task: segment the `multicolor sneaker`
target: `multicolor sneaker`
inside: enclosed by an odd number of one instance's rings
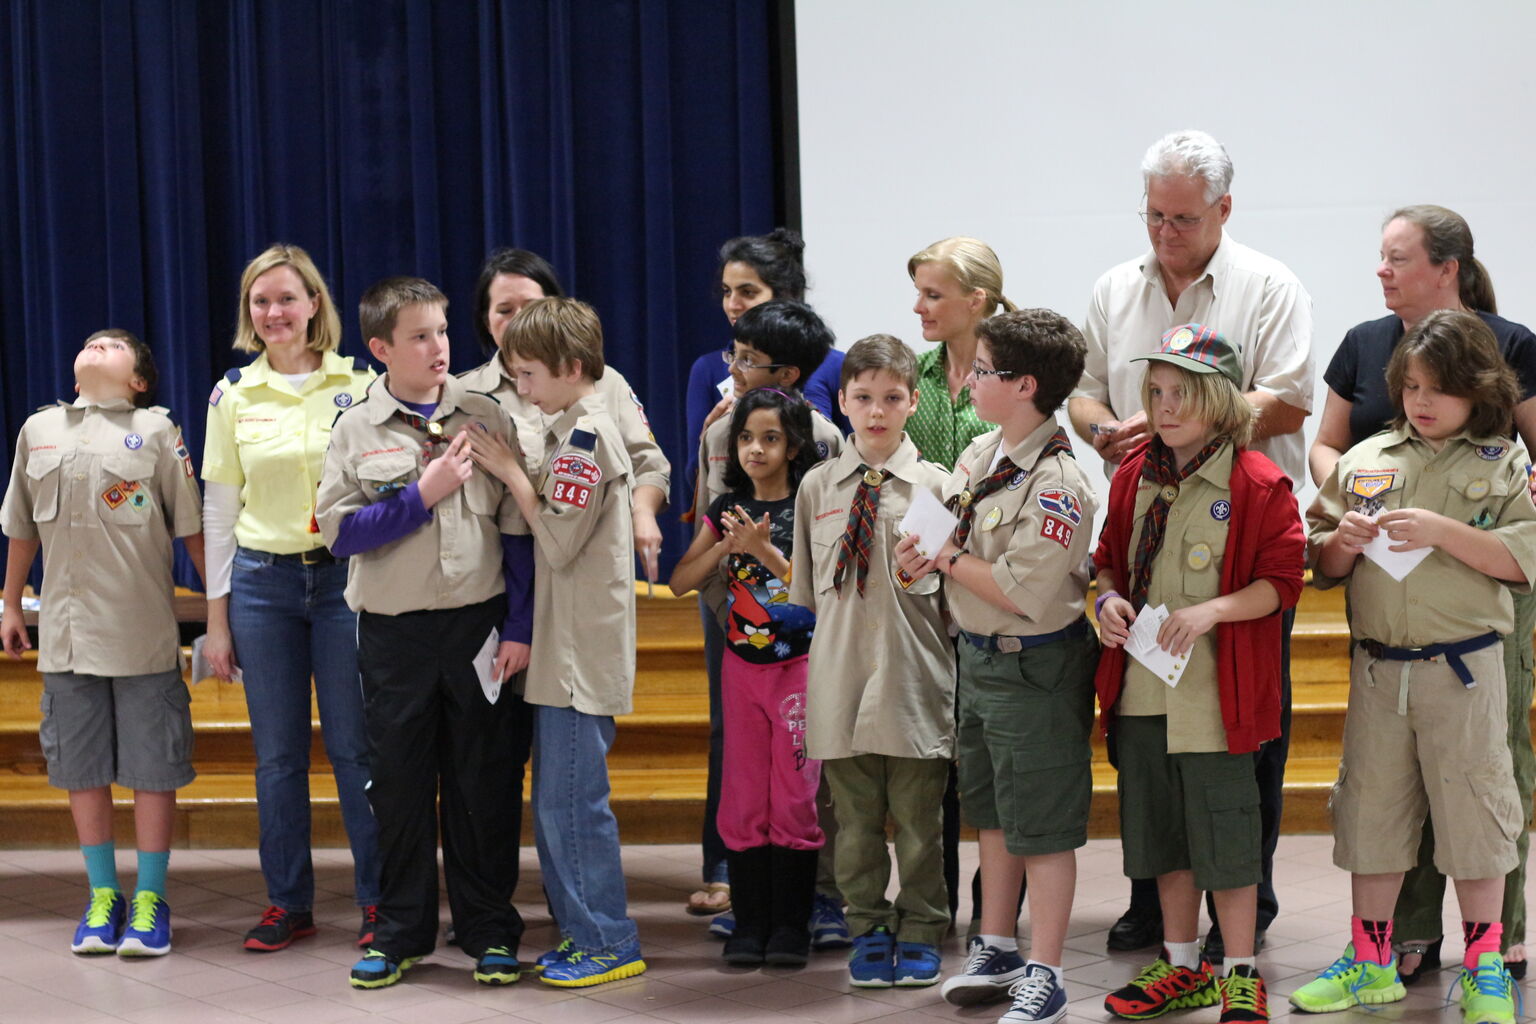
[[[162,956],[170,951],[172,935],[169,905],[163,897],[151,891],[141,891],[134,894],[126,925],[117,948],[118,955],[122,957]]]
[[[365,954],[353,967],[350,974],[350,984],[353,988],[364,989],[376,989],[390,986],[400,981],[404,973],[420,961],[422,957],[408,957],[396,959],[381,951],[370,948]]]
[[[941,995],[949,1003],[960,1006],[976,1005],[1001,999],[1007,996],[1013,983],[1023,978],[1026,973],[1026,963],[1016,950],[1003,950],[995,946],[984,945],[979,938],[971,942],[967,961],[963,972],[945,980],[941,988]]]
[[[1046,965],[1035,963],[1027,966],[1026,973],[1007,990],[1014,1000],[1011,1007],[999,1020],[999,1024],[1054,1024],[1065,1016],[1067,1011],[1067,999],[1064,986],[1059,983],[1055,973]]]
[[[127,900],[119,890],[108,887],[98,887],[91,890],[90,900],[75,931],[71,945],[72,952],[84,955],[112,953],[117,950],[125,928]]]
[[[475,982],[487,985],[507,985],[517,982],[520,977],[520,962],[507,946],[494,946],[486,949],[477,960],[473,975]]]
[[[1213,969],[1208,961],[1202,960],[1197,970],[1171,964],[1165,947],[1158,959],[1139,973],[1129,984],[1107,996],[1104,1005],[1111,1014],[1125,1019],[1140,1020],[1153,1018],[1174,1010],[1210,1006],[1221,1000],[1220,988]]]
[[[361,908],[361,921],[358,933],[357,947],[365,950],[371,946],[374,941],[379,921],[378,905],[369,905]]]
[[[735,928],[735,920],[733,912],[727,912],[715,916],[710,922],[708,929],[709,934],[722,940],[730,938],[734,934]]]
[[[897,944],[893,969],[893,982],[896,987],[925,987],[937,984],[941,971],[941,955],[937,946],[927,943],[901,942]]]
[[[1350,942],[1341,956],[1315,979],[1291,993],[1288,999],[1292,1006],[1305,1012],[1316,1013],[1334,1012],[1358,1005],[1378,1005],[1397,1001],[1406,997],[1406,990],[1397,973],[1397,959],[1395,955],[1387,965],[1355,959],[1354,947]]]
[[[809,922],[812,949],[819,951],[849,948],[851,944],[842,902],[818,891],[814,896]]]
[[[873,988],[891,987],[895,982],[894,955],[894,940],[888,928],[881,926],[853,939],[849,965],[850,984],[856,987]]]
[[[1471,970],[1463,967],[1458,981],[1464,1024],[1514,1024],[1516,1017],[1515,997],[1516,991],[1500,954],[1496,952],[1486,952],[1479,956],[1477,969]]]
[[[543,982],[562,987],[588,987],[639,975],[648,969],[636,944],[629,953],[603,952],[590,952],[573,948],[563,960],[547,966],[541,976]]]
[[[1267,991],[1263,980],[1255,968],[1245,965],[1234,966],[1219,982],[1222,996],[1222,1011],[1219,1024],[1255,1024],[1269,1020],[1267,1005]]]
[[[564,961],[573,950],[574,946],[573,940],[569,937],[563,937],[560,943],[553,949],[539,956],[535,962],[535,968],[540,971],[544,970],[553,965]]]
[[[316,935],[317,929],[311,911],[291,911],[275,906],[269,906],[264,912],[258,925],[246,933],[243,944],[245,949],[258,952],[270,952],[280,950],[292,944],[296,939]]]

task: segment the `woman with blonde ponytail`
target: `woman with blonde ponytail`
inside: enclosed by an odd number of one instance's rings
[[[1003,272],[996,254],[986,243],[971,237],[950,237],[929,246],[908,259],[908,271],[918,292],[913,311],[920,317],[923,339],[940,345],[918,357],[918,407],[906,427],[923,458],[952,469],[958,457],[973,438],[991,428],[973,412],[969,390],[963,385],[976,355],[976,324],[997,312],[1011,312],[1016,308],[1003,294]]]

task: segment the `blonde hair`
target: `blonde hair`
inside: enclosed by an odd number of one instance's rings
[[[1223,373],[1198,373],[1170,361],[1155,360],[1148,363],[1141,387],[1141,398],[1149,421],[1153,419],[1150,376],[1153,366],[1167,366],[1178,372],[1183,390],[1183,398],[1179,408],[1180,414],[1207,425],[1214,435],[1227,435],[1235,446],[1245,446],[1250,442],[1256,413],[1242,393]]]
[[[299,246],[277,242],[254,258],[244,270],[241,280],[237,327],[233,348],[238,351],[255,353],[264,351],[265,345],[257,335],[250,314],[250,294],[257,278],[271,270],[284,266],[290,266],[300,278],[310,298],[318,300],[316,312],[308,323],[306,347],[315,352],[335,351],[341,339],[341,323],[333,301],[324,280],[308,253]]]
[[[909,276],[915,280],[915,273],[918,266],[925,263],[938,263],[964,290],[981,289],[985,295],[982,317],[990,317],[1000,306],[1004,312],[1013,312],[1017,308],[1003,295],[1003,273],[1000,262],[994,251],[985,243],[972,237],[958,236],[935,242],[911,257],[907,265]]]
[[[579,300],[566,297],[550,297],[531,301],[512,317],[504,330],[500,343],[502,357],[509,361],[513,355],[542,363],[554,374],[567,373],[573,361],[580,361],[582,375],[593,381],[601,380],[605,367],[601,321],[593,307]]]

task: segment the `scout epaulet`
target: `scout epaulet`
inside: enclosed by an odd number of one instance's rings
[[[37,408],[34,412],[43,412],[50,409],[62,407],[67,408],[72,406],[73,402],[61,399],[54,402],[46,404]]]
[[[231,387],[241,379],[242,371],[238,368],[231,368],[220,382],[216,382],[209,396],[209,406],[217,406],[225,393],[225,381]]]
[[[367,361],[360,357],[352,357],[352,373],[359,375],[365,375],[370,372],[370,367]]]
[[[466,393],[482,397],[489,400],[497,406],[501,405],[500,401],[492,394],[487,392],[472,390],[467,390]]]
[[[1059,429],[1048,439],[1042,451],[1041,459],[1059,454],[1065,454],[1075,459],[1075,452],[1069,438],[1064,429]]]
[[[242,368],[232,368],[225,373],[224,377],[230,384],[234,384],[238,383],[242,376]]]
[[[596,432],[577,426],[571,433],[564,447],[549,463],[548,475],[556,480],[550,499],[585,510],[589,505],[593,488],[604,479],[602,469],[591,456],[597,444]]]

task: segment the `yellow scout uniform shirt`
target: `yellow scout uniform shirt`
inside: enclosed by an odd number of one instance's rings
[[[1313,584],[1323,590],[1342,582],[1316,572],[1317,550],[1346,512],[1422,508],[1480,528],[1493,530],[1519,565],[1528,582],[1506,584],[1480,572],[1440,550],[1435,550],[1399,583],[1364,555],[1356,559],[1347,584],[1352,635],[1391,646],[1414,647],[1466,639],[1493,631],[1508,635],[1514,624],[1510,587],[1525,594],[1536,569],[1536,509],[1528,495],[1525,449],[1503,437],[1471,438],[1464,434],[1448,439],[1438,454],[1406,426],[1372,435],[1344,454],[1307,512],[1309,560],[1314,567]]]
[[[840,595],[833,585],[839,548],[860,481],[862,460],[853,442],[836,458],[813,467],[802,480],[796,498],[790,601],[815,611],[818,619],[810,653],[807,692],[807,752],[812,758],[825,759],[871,754],[910,758],[952,758],[954,751],[955,664],[953,647],[947,633],[939,574],[931,574],[905,590],[898,581],[894,550],[900,539],[898,527],[919,488],[937,494],[949,475],[943,467],[921,460],[914,441],[906,437],[883,468],[893,475],[881,485],[864,594],[860,597],[852,564],[846,570]]]
[[[201,501],[191,461],[179,430],[164,410],[136,408],[126,398],[104,403],[59,404],[37,411],[23,425],[0,518],[4,534],[17,540],[41,540],[45,572],[39,628],[39,671],[117,677],[170,671],[178,666],[179,634],[173,607],[172,539],[201,533]]]
[[[1093,546],[1092,527],[1098,503],[1093,490],[1073,457],[1064,453],[1041,458],[1045,445],[1060,427],[1049,418],[1006,454],[1020,469],[1005,487],[978,501],[965,551],[992,563],[992,576],[1004,595],[1024,614],[1018,616],[993,605],[956,583],[945,588],[952,615],[960,629],[979,635],[1028,636],[1056,632],[1083,616],[1090,569],[1088,562]],[[984,480],[991,472],[1002,435],[999,427],[975,439],[962,454],[941,495],[946,501]]]
[[[1166,605],[1170,613],[1218,596],[1231,511],[1230,479],[1235,449],[1228,443],[1179,485],[1179,492],[1169,510],[1162,546],[1153,560],[1146,607]],[[1196,639],[1179,685],[1173,689],[1134,659],[1127,659],[1124,686],[1116,708],[1119,715],[1167,716],[1167,752],[1226,752],[1227,739],[1221,713],[1216,664],[1215,629]],[[1138,482],[1128,565],[1134,565],[1136,552],[1145,524],[1144,517],[1160,487],[1145,477]]]
[[[633,487],[653,486],[668,494],[670,485],[670,465],[655,440],[641,400],[621,373],[611,366],[606,366],[602,378],[595,382],[596,393],[606,399],[606,408],[616,425],[634,469]],[[515,382],[506,374],[499,356],[460,376],[460,380],[468,389],[493,394],[511,414],[524,445],[524,456],[530,471],[536,474],[542,470],[546,453],[545,436],[559,417],[545,414],[518,394]]]
[[[512,497],[500,481],[477,467],[469,480],[430,509],[431,520],[404,537],[350,557],[346,601],[354,611],[394,615],[412,611],[450,609],[483,602],[504,591],[501,534],[527,534],[527,527]],[[325,544],[335,544],[342,521],[350,514],[376,501],[395,500],[407,485],[418,480],[426,463],[425,435],[395,413],[407,411],[387,390],[388,373],[371,384],[366,397],[337,418],[321,479],[317,515]],[[511,418],[492,397],[464,390],[452,376],[445,383],[431,422],[442,424],[445,441],[464,429],[480,425],[516,446],[517,438]],[[433,446],[435,455],[445,449],[446,443]]]
[[[311,374],[297,391],[279,374],[272,370],[264,352],[244,369],[233,370],[217,384],[210,395],[202,472],[205,481],[239,487],[242,507],[234,529],[237,542],[244,547],[277,554],[294,554],[312,550],[322,543],[313,528],[316,497],[326,451],[337,414],[363,399],[376,375],[366,363],[326,351],[318,370]]]
[[[524,699],[531,704],[571,708],[589,715],[612,716],[631,712],[635,664],[636,630],[631,506],[632,468],[619,429],[607,410],[607,398],[596,393],[576,401],[557,418],[544,437],[544,447],[554,455],[534,481],[539,494],[540,514],[529,524],[536,541],[534,633]]]

